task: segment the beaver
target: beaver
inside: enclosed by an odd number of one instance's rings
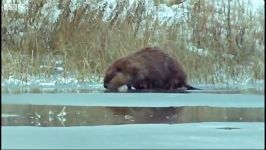
[[[112,91],[118,91],[118,88],[126,84],[129,90],[133,87],[136,89],[148,89],[171,90],[181,88],[186,88],[187,90],[191,90],[198,89],[187,84],[187,76],[182,66],[178,61],[171,57],[167,54],[157,47],[146,47],[134,53],[124,57],[118,59],[111,64],[107,69],[105,73],[104,82],[104,86],[107,90]]]

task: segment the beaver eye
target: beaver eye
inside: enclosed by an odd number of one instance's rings
[[[115,69],[118,71],[116,72],[121,72],[123,70],[119,67]]]

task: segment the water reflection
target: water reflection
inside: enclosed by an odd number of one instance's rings
[[[219,107],[190,106],[180,107],[107,107],[75,106],[64,106],[32,105],[24,105],[2,104],[2,117],[1,121],[3,126],[31,126],[54,127],[82,126],[103,125],[133,124],[165,123],[170,124],[186,123],[205,122],[264,122],[264,108],[241,108]]]

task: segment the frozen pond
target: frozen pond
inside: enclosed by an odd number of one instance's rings
[[[165,93],[163,92],[143,92],[139,93],[133,92],[111,93],[105,93],[101,90],[86,90],[79,92],[69,90],[63,92],[57,89],[50,90],[44,92],[39,90],[33,89],[25,91],[10,92],[10,90],[2,89],[2,145],[4,149],[22,148],[26,149],[55,148],[67,149],[94,148],[120,148],[124,149],[135,148],[149,148],[153,149],[172,148],[176,149],[181,148],[236,148],[240,149],[245,148],[252,149],[264,147],[264,92],[232,90],[208,90],[185,92],[175,91]]]
[[[112,149],[121,148],[127,149],[132,148],[150,148],[154,149],[165,148],[201,148],[205,149],[210,148],[226,148],[233,149],[231,148],[243,149],[241,148],[253,149],[258,148],[263,149],[264,145],[264,124],[256,122],[242,123],[230,123],[218,122],[206,123],[201,123],[175,124],[174,125],[164,124],[155,124],[139,125],[133,124],[129,125],[95,126],[71,127],[67,128],[53,127],[49,128],[24,126],[18,127],[2,127],[2,145],[4,149],[8,148],[12,149],[14,148],[27,149],[32,148],[37,149],[62,148],[60,149],[103,148],[114,148]],[[231,127],[236,129],[228,130],[221,129],[225,127]]]

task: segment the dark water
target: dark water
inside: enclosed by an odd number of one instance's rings
[[[209,122],[264,122],[264,108],[255,108],[215,107],[195,106],[173,107],[102,107],[80,106],[71,106],[37,105],[2,104],[2,115],[1,120],[2,126],[30,126],[53,127],[87,126],[104,125],[134,124],[149,124],[153,123],[160,124],[175,124],[186,123]]]

